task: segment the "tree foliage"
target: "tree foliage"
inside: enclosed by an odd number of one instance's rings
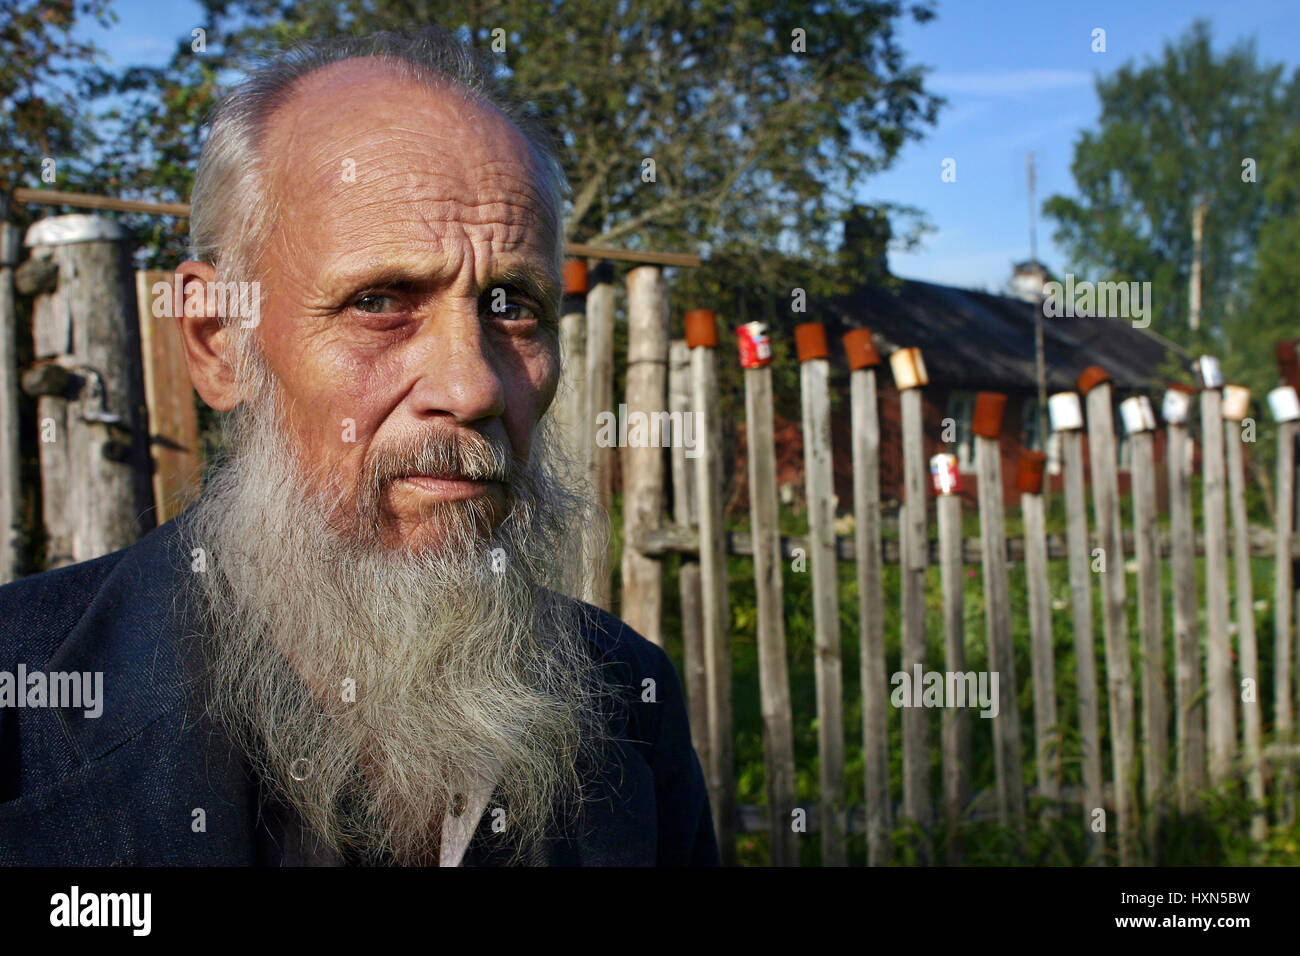
[[[463,0],[373,0],[365,3],[328,0],[205,0],[208,50],[196,55],[185,38],[166,70],[131,70],[118,79],[119,90],[132,96],[110,168],[119,187],[182,192],[188,186],[199,144],[197,129],[215,94],[216,78],[232,79],[262,56],[305,39],[437,23],[498,57],[506,84],[530,103],[561,141],[573,193],[566,235],[573,241],[705,252],[715,265],[690,292],[702,295],[736,280],[777,286],[784,258],[798,261],[800,284],[834,283],[839,276],[827,260],[855,185],[892,163],[902,145],[935,119],[939,101],[922,90],[922,70],[908,65],[895,37],[896,20],[907,14],[922,22],[933,16],[926,5],[846,0],[831,3],[709,2],[687,5],[665,1],[591,0],[587,3]]]
[[[1183,343],[1231,353],[1230,330],[1242,331],[1240,319],[1248,308],[1247,289],[1261,227],[1269,210],[1264,183],[1277,171],[1278,132],[1295,125],[1298,114],[1294,83],[1286,85],[1281,65],[1260,66],[1252,44],[1243,42],[1220,56],[1212,49],[1209,25],[1198,21],[1180,40],[1166,45],[1160,58],[1140,67],[1131,63],[1096,81],[1101,110],[1098,128],[1083,133],[1076,144],[1072,169],[1079,196],[1051,196],[1043,208],[1059,225],[1056,234],[1075,262],[1075,269],[1097,279],[1152,282],[1153,330]],[[1202,275],[1204,335],[1193,335],[1188,328],[1189,290],[1193,252],[1193,209],[1202,200],[1207,206]]]
[[[94,169],[84,160],[95,141],[87,104],[86,71],[101,55],[95,44],[73,38],[77,22],[91,20],[105,27],[113,22],[108,0],[0,0],[0,181],[5,189],[18,185],[34,188],[52,180],[62,188],[75,188],[91,180]]]

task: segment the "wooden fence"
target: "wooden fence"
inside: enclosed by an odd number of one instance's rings
[[[950,835],[972,819],[994,819],[1023,840],[1032,815],[1047,824],[1073,812],[1086,833],[1088,864],[1151,862],[1158,830],[1172,813],[1192,814],[1206,794],[1242,780],[1252,811],[1251,836],[1263,840],[1270,824],[1265,782],[1285,797],[1276,822],[1292,822],[1292,717],[1299,689],[1292,663],[1298,598],[1293,582],[1297,409],[1295,342],[1279,346],[1285,384],[1268,395],[1277,426],[1266,430],[1248,417],[1249,394],[1220,380],[1213,357],[1198,360],[1199,390],[1174,385],[1163,401],[1161,426],[1147,397],[1128,398],[1119,407],[1132,450],[1131,512],[1119,496],[1115,398],[1106,370],[1093,366],[1048,405],[1059,440],[1066,519],[1064,534],[1047,534],[1042,494],[1045,455],[1026,451],[1017,477],[1023,537],[1006,537],[999,444],[1005,395],[980,393],[974,415],[980,537],[962,540],[962,501],[941,475],[954,461],[926,461],[920,395],[928,383],[920,351],[902,348],[888,356],[894,385],[901,390],[904,491],[896,539],[886,536],[881,497],[877,378],[884,364],[868,329],[853,330],[841,343],[850,369],[851,448],[831,448],[828,341],[816,322],[798,327],[808,537],[779,534],[771,367],[760,357],[743,371],[751,531],[743,535],[724,529],[716,322],[707,309],[685,313],[685,339],[669,342],[666,291],[644,265],[628,274],[628,409],[680,427],[686,414],[699,412],[692,454],[686,432],[671,442],[671,468],[656,473],[645,449],[624,448],[624,527],[622,617],[642,633],[663,644],[662,558],[683,555],[679,577],[686,684],[696,746],[707,774],[723,856],[733,863],[738,832],[765,831],[773,865],[798,865],[800,839],[819,838],[823,865],[846,864],[848,834],[865,832],[869,864],[889,862],[898,826],[906,827],[916,860],[938,863],[930,836],[941,822]],[[766,806],[737,806],[726,563],[729,555],[753,559]],[[981,565],[989,671],[998,673],[996,717],[973,721],[970,707],[941,706],[940,780],[931,779],[932,719],[926,708],[891,703],[901,678],[937,672],[951,686],[966,670],[965,564]],[[783,577],[806,566],[811,578],[819,776],[817,806],[802,806],[797,798]],[[838,561],[856,561],[859,604],[865,806],[845,806],[845,728]],[[584,409],[572,446],[596,456],[595,417],[613,406],[593,374],[613,361],[593,344],[612,341],[611,289],[592,288],[602,307],[584,312],[576,285],[568,312],[587,323],[585,366],[569,365],[561,394]],[[1258,432],[1277,441],[1276,527],[1248,527],[1243,446]],[[1262,714],[1250,557],[1275,561],[1273,655],[1273,713]],[[1058,675],[1048,565],[1068,561],[1075,672]],[[854,537],[835,536],[831,455],[853,456]],[[938,562],[943,610],[943,661],[926,653],[926,568]],[[887,662],[882,580],[890,563],[899,565],[899,660]],[[1159,530],[1155,432],[1166,429],[1169,531]],[[972,733],[993,734],[994,779],[972,780]],[[1016,674],[1012,615],[1027,614],[1031,667]],[[890,780],[888,744],[892,710],[901,711],[901,780]],[[1192,445],[1199,445],[1203,528],[1192,527]],[[1057,680],[1074,682],[1077,714],[1063,713]],[[1011,594],[1009,561],[1025,562],[1025,594]],[[1061,753],[1061,724],[1077,726],[1077,752]],[[1063,785],[1062,762],[1079,761],[1079,785]],[[1023,715],[1017,703],[1024,680],[1032,686],[1032,709]],[[1192,442],[1187,422],[1200,403],[1200,441]],[[949,839],[944,860],[961,861],[960,843]],[[668,375],[633,377],[642,362]],[[1197,555],[1205,556],[1204,590],[1197,588]],[[1125,563],[1136,561],[1136,590],[1131,594]],[[1171,607],[1165,607],[1164,574],[1171,573]],[[938,539],[927,528],[934,496]],[[1265,720],[1271,720],[1272,748],[1263,748]],[[1130,606],[1136,610],[1136,642],[1130,640]],[[670,482],[675,513],[663,510]]]

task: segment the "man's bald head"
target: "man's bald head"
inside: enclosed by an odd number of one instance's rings
[[[283,203],[268,175],[271,158],[267,138],[272,116],[282,107],[293,109],[305,104],[300,94],[338,92],[364,72],[376,79],[381,72],[446,93],[461,109],[477,103],[483,113],[503,118],[522,144],[529,159],[545,220],[538,226],[555,239],[557,262],[562,246],[562,203],[570,190],[553,139],[522,102],[506,92],[494,74],[494,63],[441,29],[430,26],[415,34],[379,33],[360,38],[341,38],[300,45],[263,64],[226,95],[213,115],[196,174],[190,220],[192,259],[213,264],[221,278],[246,282],[260,277],[260,258],[274,231],[277,211]],[[326,111],[322,119],[330,121],[329,99],[325,99]]]

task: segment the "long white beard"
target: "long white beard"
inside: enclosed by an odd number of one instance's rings
[[[603,517],[545,458],[554,441],[542,426],[526,467],[510,467],[508,515],[488,537],[476,504],[451,502],[439,510],[440,545],[422,552],[386,549],[377,540],[378,479],[356,494],[356,521],[344,532],[328,516],[341,502],[299,467],[277,422],[275,387],[265,387],[226,422],[231,457],[213,473],[190,518],[192,545],[208,552],[208,571],[198,575],[211,681],[209,710],[244,748],[267,786],[332,850],[405,864],[433,862],[443,816],[454,799],[482,781],[498,781],[492,808],[503,807],[506,845],[519,856],[533,853],[558,816],[581,806],[581,795],[609,745],[607,721],[611,696],[578,630],[576,605],[555,592],[575,594],[583,562],[605,533]]]

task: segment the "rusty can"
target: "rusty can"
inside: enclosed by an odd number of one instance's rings
[[[772,357],[771,345],[765,324],[756,321],[747,323],[737,328],[740,361],[742,368],[757,368],[769,365]]]
[[[931,479],[933,492],[937,495],[945,495],[962,491],[961,479],[956,455],[949,453],[940,453],[933,456],[930,460]]]

